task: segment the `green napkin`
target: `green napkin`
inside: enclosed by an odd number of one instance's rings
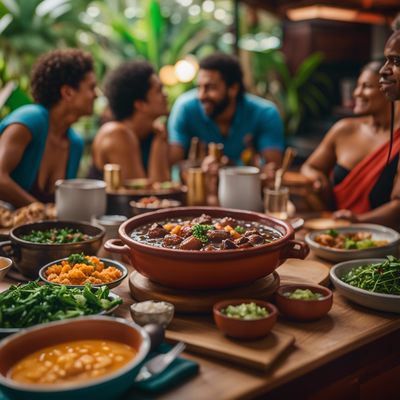
[[[165,371],[141,382],[135,382],[132,388],[136,391],[136,389],[143,391],[156,393],[170,388],[182,382],[186,379],[196,374],[199,370],[199,366],[196,362],[178,357],[171,364]],[[149,354],[146,358],[143,363],[155,356],[159,354],[168,352],[172,347],[172,346],[166,343],[162,343],[156,350],[156,351]],[[133,397],[128,395],[131,391],[123,398],[127,400]]]

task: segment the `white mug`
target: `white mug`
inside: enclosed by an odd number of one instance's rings
[[[236,167],[227,167],[219,169],[219,181],[218,194],[219,202],[222,207],[241,209],[252,211],[262,211],[263,207],[261,193],[261,186],[260,171],[258,167],[244,166],[240,166]]]
[[[71,179],[67,180],[58,180],[56,184],[55,200],[56,204],[57,216],[58,220],[86,221],[90,222],[93,216],[97,216],[104,215],[106,211],[106,204],[107,200],[106,193],[106,186],[105,182],[101,180],[85,179]]]

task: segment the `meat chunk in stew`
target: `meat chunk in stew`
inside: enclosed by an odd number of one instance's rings
[[[187,238],[180,244],[180,249],[185,250],[199,250],[203,247],[203,243],[198,239],[193,236],[191,236]]]
[[[164,235],[163,244],[166,247],[172,247],[177,246],[181,243],[183,239],[179,236],[174,234],[169,234],[165,236]]]
[[[212,223],[212,217],[206,214],[202,214],[200,217],[196,218],[191,221],[191,224],[195,225],[196,224],[202,224],[211,225]]]
[[[162,238],[169,233],[162,225],[155,223],[149,228],[148,235],[150,238]]]

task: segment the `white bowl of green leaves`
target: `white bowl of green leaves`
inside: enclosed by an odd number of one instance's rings
[[[388,256],[385,258],[377,258],[354,260],[338,263],[330,270],[330,278],[337,291],[350,300],[358,304],[375,310],[400,313],[400,260],[392,256]]]

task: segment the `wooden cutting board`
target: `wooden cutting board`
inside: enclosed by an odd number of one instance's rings
[[[288,259],[279,267],[275,270],[279,275],[281,280],[281,284],[294,283],[308,283],[317,284],[325,286],[329,285],[329,276],[330,268],[326,265],[318,261],[308,259],[304,260],[296,259]]]
[[[213,305],[217,302],[225,299],[242,298],[269,299],[279,286],[280,282],[279,276],[276,272],[243,287],[229,289],[198,291],[190,291],[171,288],[153,282],[139,273],[134,271],[130,274],[129,281],[130,292],[133,298],[139,301],[151,300],[166,301],[174,304],[176,313],[211,313]]]
[[[175,318],[166,332],[166,339],[173,341],[182,341],[186,343],[188,351],[221,359],[241,365],[264,371],[294,342],[294,336],[274,329],[264,338],[258,340],[246,341],[242,341],[230,338],[219,331],[211,321],[205,318],[195,320],[191,319],[190,320]]]

